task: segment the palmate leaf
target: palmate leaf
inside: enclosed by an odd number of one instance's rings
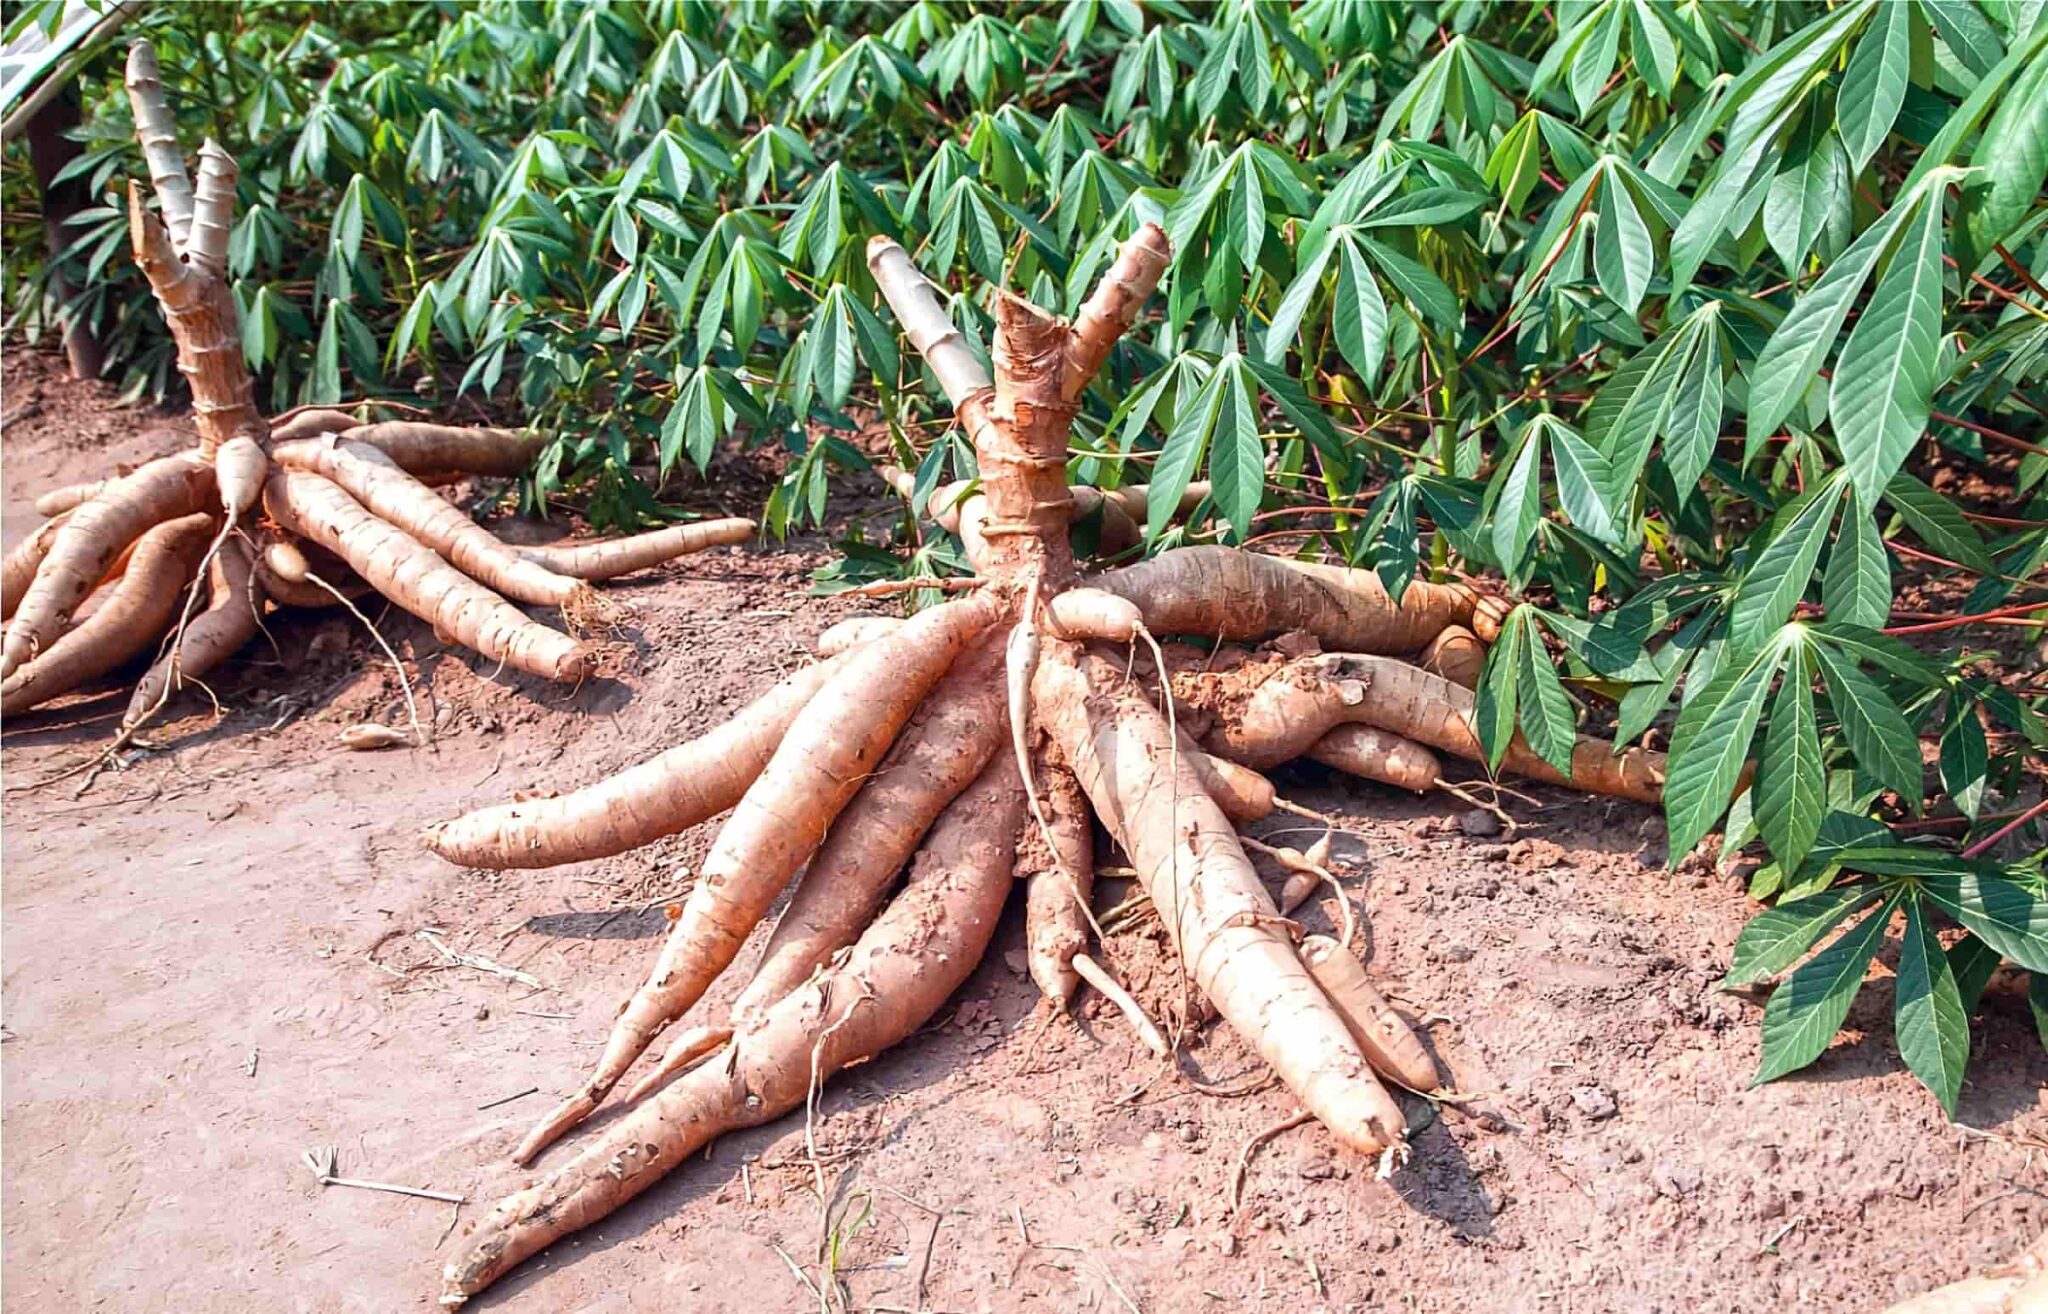
[[[1802,649],[1791,656],[1781,686],[1773,699],[1753,791],[1756,822],[1774,858],[1788,871],[1796,871],[1813,845],[1825,812],[1825,772],[1821,756],[1807,655]]]
[[[1738,651],[1754,651],[1788,618],[1803,595],[1826,540],[1826,532],[1841,498],[1841,485],[1832,480],[1813,489],[1780,511],[1773,523],[1774,534],[1743,579],[1731,610],[1731,639]]]
[[[1851,53],[1837,98],[1837,119],[1854,171],[1859,173],[1887,136],[1903,104],[1910,74],[1912,27],[1920,21],[1915,0],[1888,0],[1875,6],[1871,22]]]
[[[1719,674],[1682,711],[1672,737],[1664,796],[1669,838],[1666,860],[1675,865],[1705,836],[1727,808],[1784,651],[1774,643],[1743,666],[1729,667]]]
[[[1944,950],[1917,899],[1907,899],[1905,927],[1898,964],[1895,1006],[1895,1032],[1902,1058],[1939,1101],[1945,1113],[1954,1118],[1969,1050],[1968,1022],[1958,985]]]
[[[1775,991],[1766,1007],[1762,1024],[1762,1056],[1751,1086],[1759,1085],[1805,1067],[1820,1057],[1841,1027],[1895,909],[1895,900],[1888,899],[1806,964],[1800,967]]]
[[[1671,238],[1670,257],[1674,291],[1688,286],[1729,225],[1738,205],[1770,156],[1776,139],[1803,106],[1799,96],[1816,69],[1836,58],[1857,24],[1877,4],[1877,0],[1842,5],[1779,43],[1743,72],[1699,128],[1708,132],[1732,116],[1723,153]]]
[[[1841,353],[1829,395],[1829,415],[1849,474],[1868,503],[1875,501],[1902,464],[1927,423],[1936,377],[1941,320],[1943,234],[1941,206],[1930,201],[1903,237]]]
[[[1885,625],[1893,602],[1890,562],[1872,515],[1860,492],[1851,489],[1848,506],[1844,509],[1823,580],[1822,593],[1823,608],[1830,619],[1874,630]]]
[[[1885,786],[1895,791],[1916,810],[1921,800],[1922,767],[1917,736],[1905,717],[1877,685],[1846,658],[1824,643],[1812,647],[1828,691],[1829,701],[1857,763]]]
[[[1752,458],[1792,412],[1812,383],[1847,318],[1850,309],[1901,224],[1926,204],[1924,198],[1914,204],[1899,203],[1857,238],[1796,303],[1772,335],[1751,371],[1746,454]],[[1866,496],[1866,504],[1874,504],[1875,498]]]
[[[1753,984],[1787,970],[1848,916],[1880,897],[1882,892],[1875,884],[1844,885],[1806,898],[1782,902],[1753,916],[1737,937],[1727,975],[1719,984],[1724,989]]]

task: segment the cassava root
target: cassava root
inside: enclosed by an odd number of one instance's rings
[[[1147,223],[1128,238],[1072,323],[1003,291],[993,295],[994,350],[982,354],[897,243],[874,239],[868,267],[904,334],[930,367],[976,453],[980,483],[940,490],[932,512],[959,528],[976,571],[972,592],[910,618],[857,616],[819,636],[820,661],[770,689],[721,729],[573,794],[492,807],[434,829],[427,843],[452,860],[491,867],[540,866],[618,852],[732,809],[650,972],[622,1008],[597,1068],[513,1150],[522,1164],[595,1111],[665,1028],[677,1027],[667,1050],[629,1086],[629,1108],[544,1179],[503,1200],[478,1224],[446,1271],[444,1303],[457,1305],[551,1241],[598,1221],[714,1138],[803,1104],[834,1070],[908,1037],[974,969],[1012,884],[1024,885],[1027,970],[1049,1001],[1063,1006],[1087,979],[1125,1010],[1147,1048],[1172,1047],[1103,965],[1092,906],[1097,821],[1125,853],[1189,981],[1339,1142],[1392,1168],[1407,1154],[1407,1115],[1379,1078],[1427,1092],[1439,1084],[1427,1051],[1373,989],[1346,944],[1309,937],[1281,913],[1250,863],[1235,827],[1288,808],[1260,769],[1305,756],[1416,791],[1441,781],[1438,753],[1476,758],[1471,691],[1458,682],[1506,609],[1466,585],[1416,582],[1396,603],[1372,572],[1286,561],[1223,547],[1185,547],[1137,565],[1084,576],[1069,528],[1080,513],[1100,509],[1103,531],[1145,519],[1145,494],[1099,495],[1066,487],[1069,426],[1099,368],[1156,286],[1170,257],[1164,232]],[[1654,799],[1659,760],[1589,740],[1571,776],[1577,785]],[[748,983],[724,1017],[687,1018],[793,880],[797,886]],[[1330,884],[1328,832],[1306,852],[1257,847]],[[1153,636],[1222,648],[1170,659]],[[1540,776],[1545,769],[1519,744],[1506,766]]]
[[[270,424],[256,407],[225,264],[238,176],[234,160],[210,139],[201,145],[196,182],[188,170],[153,50],[145,40],[130,49],[125,83],[158,209],[148,209],[140,183],[128,186],[131,250],[171,331],[179,370],[190,386],[196,446],[117,476],[50,490],[36,504],[53,519],[8,553],[0,569],[0,610],[8,621],[0,658],[6,712],[13,714],[75,690],[155,646],[168,628],[171,645],[135,690],[122,724],[123,739],[258,633],[268,606],[325,606],[367,586],[434,624],[437,633],[506,665],[553,680],[580,681],[596,671],[604,650],[533,620],[507,600],[558,608],[572,630],[607,631],[626,615],[588,584],[752,535],[750,520],[712,520],[596,544],[515,550],[476,524],[428,485],[454,476],[520,476],[546,441],[535,432],[373,420],[343,407],[306,407]],[[270,536],[253,562],[248,537],[260,508],[292,533],[331,549],[349,568],[293,566],[305,543]],[[214,534],[191,561],[159,532],[206,518]]]

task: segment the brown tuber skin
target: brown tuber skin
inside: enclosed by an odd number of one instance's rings
[[[654,825],[615,825],[601,799],[666,797],[662,776],[690,781],[696,804],[655,808],[664,827],[701,819],[743,789],[653,970],[625,1006],[597,1070],[516,1149],[522,1163],[594,1110],[664,1028],[683,1020],[670,1050],[631,1087],[644,1101],[592,1135],[587,1149],[489,1211],[446,1270],[444,1304],[458,1304],[551,1242],[598,1221],[719,1135],[792,1109],[830,1072],[908,1037],[974,969],[1012,884],[1025,885],[1027,965],[1046,997],[1064,1005],[1083,977],[1122,994],[1088,950],[1096,820],[1128,856],[1192,982],[1340,1142],[1392,1168],[1406,1154],[1407,1119],[1368,1061],[1375,1051],[1399,1080],[1433,1088],[1435,1077],[1337,970],[1357,962],[1347,953],[1308,964],[1237,839],[1236,825],[1271,814],[1279,801],[1255,767],[1311,755],[1420,789],[1437,779],[1435,750],[1470,751],[1470,691],[1406,663],[1451,628],[1493,623],[1496,607],[1465,586],[1416,582],[1396,605],[1373,574],[1199,546],[1083,578],[1067,530],[1089,497],[1065,485],[1070,426],[1082,393],[1160,280],[1170,257],[1164,232],[1149,223],[1129,237],[1072,324],[1005,291],[994,294],[993,373],[900,245],[878,237],[868,248],[874,280],[975,446],[980,485],[944,493],[981,583],[971,594],[902,622],[868,616],[833,627],[819,642],[839,667],[799,697],[783,685],[739,714],[733,734],[754,747],[704,752],[712,737],[565,798],[490,810],[442,826],[429,843],[464,862],[523,867],[536,857],[607,852]],[[1237,702],[1182,711],[1129,645],[1159,635],[1208,644],[1265,641],[1295,632],[1276,658],[1227,649],[1213,656],[1255,676]],[[806,861],[808,869],[730,1021],[685,1018]],[[907,859],[909,884],[870,922],[872,910]],[[1639,795],[1649,758],[1611,768]],[[1111,509],[1135,521],[1129,499],[1095,498],[1108,530]],[[1326,841],[1303,861],[1326,862]]]
[[[545,440],[529,432],[402,422],[370,423],[340,407],[315,407],[291,413],[272,426],[257,408],[240,341],[236,304],[226,276],[226,246],[236,194],[236,163],[211,140],[201,145],[197,183],[188,171],[153,49],[140,41],[129,52],[126,82],[141,148],[160,210],[146,209],[140,184],[129,185],[130,244],[174,339],[179,369],[191,386],[197,446],[119,477],[50,491],[37,504],[56,518],[7,555],[1,572],[7,628],[0,664],[14,713],[68,692],[154,644],[178,617],[193,616],[174,659],[152,669],[123,719],[123,741],[166,704],[168,694],[226,658],[258,632],[266,605],[327,606],[338,600],[328,587],[271,561],[280,542],[257,564],[252,588],[245,560],[226,573],[212,567],[248,527],[268,489],[272,512],[334,550],[380,593],[433,623],[438,633],[512,666],[555,680],[578,681],[596,670],[598,652],[520,613],[493,588],[523,602],[560,607],[572,628],[603,629],[624,613],[584,583],[644,568],[702,548],[751,536],[752,522],[735,519],[681,526],[600,544],[516,551],[473,523],[426,482],[453,475],[518,476],[529,466]],[[79,615],[97,585],[159,527],[213,511],[226,516],[197,584],[205,606],[183,604],[185,584],[157,561],[146,582],[166,596],[141,598],[139,581],[123,592],[119,628],[103,617],[111,600],[85,623]],[[350,593],[357,582],[323,570],[319,580]],[[79,643],[104,645],[81,655]]]
[[[557,1237],[598,1221],[647,1188],[692,1152],[728,1131],[761,1124],[800,1105],[816,1080],[898,1043],[926,1021],[973,969],[988,945],[1010,889],[1014,838],[1023,820],[1024,800],[1013,762],[999,753],[974,785],[945,811],[913,867],[907,886],[865,932],[842,964],[817,976],[736,1033],[725,1052],[696,1068],[606,1128],[600,1138],[544,1181],[500,1202],[478,1226],[464,1256],[445,1267],[443,1305],[457,1305]]]
[[[1302,941],[1301,956],[1312,976],[1336,1008],[1373,1070],[1412,1091],[1428,1093],[1439,1089],[1435,1065],[1419,1037],[1372,984],[1358,960],[1350,950],[1331,937],[1311,936]]]

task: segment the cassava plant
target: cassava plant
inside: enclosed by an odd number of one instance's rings
[[[256,407],[224,260],[237,197],[235,161],[209,138],[200,149],[197,181],[188,174],[152,46],[139,41],[129,52],[126,85],[159,210],[146,209],[140,184],[130,182],[128,212],[134,259],[149,281],[176,345],[177,364],[190,386],[198,446],[106,480],[54,490],[37,503],[52,519],[6,556],[4,566],[6,633],[0,659],[0,710],[12,715],[74,690],[168,638],[163,654],[138,684],[123,722],[122,738],[132,735],[180,688],[200,677],[256,635],[265,604],[318,606],[372,589],[488,659],[551,680],[578,681],[597,671],[605,645],[536,623],[509,601],[559,607],[572,628],[594,633],[622,615],[588,583],[751,535],[753,522],[737,519],[682,525],[621,540],[563,548],[515,549],[472,522],[424,481],[439,476],[520,474],[541,445],[532,432],[405,422],[367,423],[346,409],[310,406],[268,422]]]
[[[1349,946],[1322,941],[1308,954],[1253,870],[1235,824],[1271,813],[1275,795],[1254,768],[1310,755],[1422,789],[1439,778],[1430,749],[1482,757],[1469,690],[1407,661],[1490,613],[1470,588],[1414,582],[1395,603],[1372,571],[1307,565],[1218,546],[1184,548],[1126,568],[1081,576],[1068,535],[1078,502],[1066,479],[1070,427],[1082,396],[1161,278],[1171,255],[1165,231],[1147,223],[1125,242],[1072,322],[1008,292],[996,292],[993,372],[902,248],[885,237],[869,244],[869,267],[906,337],[934,373],[975,450],[980,491],[962,506],[976,588],[899,624],[864,623],[843,638],[853,645],[789,679],[709,735],[582,791],[484,810],[434,829],[429,846],[472,866],[523,867],[602,856],[732,809],[646,981],[624,1005],[593,1075],[517,1147],[522,1164],[596,1110],[657,1037],[703,996],[800,869],[803,875],[727,1025],[682,1029],[631,1094],[641,1102],[545,1179],[495,1205],[445,1272],[444,1304],[459,1304],[545,1245],[610,1213],[715,1137],[794,1109],[824,1076],[900,1041],[924,1023],[979,962],[1016,877],[1024,878],[1031,974],[1062,1005],[1084,978],[1125,999],[1088,950],[1095,820],[1127,854],[1195,985],[1346,1147],[1396,1162],[1406,1155],[1406,1121],[1373,1069],[1402,1084],[1437,1087],[1426,1053],[1364,978]],[[1662,755],[1583,739],[1569,779],[1581,788],[1655,800]],[[1535,755],[1513,749],[1509,766],[1562,780]],[[1211,653],[1161,646],[1154,635],[1224,643]],[[908,883],[882,906],[906,863]]]

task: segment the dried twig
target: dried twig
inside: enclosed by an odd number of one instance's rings
[[[458,1194],[377,1182],[339,1177],[334,1174],[338,1159],[338,1146],[317,1146],[306,1151],[302,1158],[322,1186],[341,1186],[434,1200],[458,1205],[466,1203],[466,1197]]]
[[[432,929],[422,928],[417,933],[418,937],[428,942],[453,965],[465,967],[510,979],[535,989],[547,989],[544,983],[526,972],[499,963],[483,955],[459,953],[446,945]]]
[[[539,1092],[539,1087],[531,1087],[517,1093],[488,1102],[477,1107],[479,1111],[489,1110],[518,1100]]]
[[[1303,1110],[1247,1139],[1238,1156],[1233,1173],[1228,1202],[1232,1215],[1239,1211],[1243,1185],[1251,1158],[1259,1148],[1286,1132],[1304,1125],[1314,1119],[1314,1114]]]

